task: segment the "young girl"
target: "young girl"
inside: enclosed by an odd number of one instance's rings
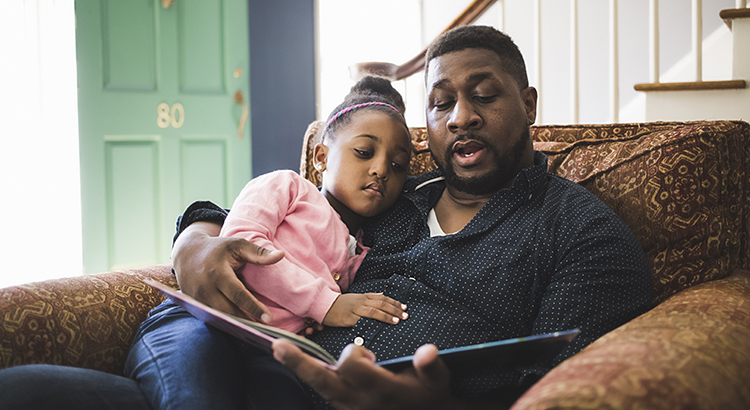
[[[221,236],[237,236],[270,250],[283,250],[285,257],[279,263],[263,266],[247,264],[240,275],[243,282],[271,311],[273,320],[270,324],[296,333],[306,328],[306,318],[328,326],[353,326],[361,316],[393,324],[407,318],[406,306],[381,294],[342,294],[350,284],[368,249],[359,242],[360,224],[365,218],[377,215],[391,206],[400,194],[407,175],[411,149],[410,134],[403,117],[404,105],[401,96],[384,78],[365,77],[354,86],[344,102],[330,114],[314,151],[314,166],[322,175],[321,190],[292,171],[277,171],[257,177],[248,183],[234,203],[221,231]]]

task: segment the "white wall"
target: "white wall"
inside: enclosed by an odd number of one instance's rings
[[[55,277],[78,275],[82,273],[82,251],[76,84],[75,43],[75,21],[73,0],[1,0],[0,6],[0,122],[0,225],[0,287]]]

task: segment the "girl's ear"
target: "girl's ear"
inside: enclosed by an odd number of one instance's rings
[[[321,143],[315,145],[313,153],[313,164],[316,170],[321,173],[326,169],[326,164],[328,152],[328,147]]]

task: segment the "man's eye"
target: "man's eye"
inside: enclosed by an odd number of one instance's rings
[[[359,156],[366,157],[370,157],[372,156],[371,152],[364,150],[354,149],[354,150]]]
[[[489,103],[495,100],[495,96],[493,95],[489,96],[475,96],[475,99],[481,103]]]
[[[433,107],[440,111],[442,111],[448,109],[453,103],[452,99],[447,101],[436,101],[433,103]]]

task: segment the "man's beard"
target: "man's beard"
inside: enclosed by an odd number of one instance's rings
[[[447,147],[446,151],[442,157],[436,155],[430,151],[438,167],[442,170],[447,184],[460,191],[472,195],[483,195],[492,194],[511,184],[520,170],[520,163],[530,141],[530,128],[526,126],[520,136],[503,157],[495,147],[481,137],[471,134],[462,139],[471,139],[479,141],[489,153],[498,159],[495,167],[483,175],[467,178],[458,176],[455,171],[451,160],[454,154],[453,149],[453,144]]]

